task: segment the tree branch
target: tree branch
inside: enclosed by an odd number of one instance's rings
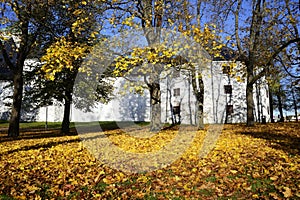
[[[261,78],[265,75],[267,70],[266,69],[270,66],[271,66],[274,60],[282,50],[291,44],[300,42],[300,38],[294,38],[296,39],[289,40],[289,41],[285,43],[276,50],[272,55],[265,66],[264,65],[264,69],[254,77],[253,78],[250,82],[250,84],[254,84],[257,80]]]

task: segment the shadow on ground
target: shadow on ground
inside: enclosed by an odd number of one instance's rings
[[[256,138],[260,138],[269,141],[269,143],[272,148],[282,150],[292,155],[295,155],[300,153],[300,123],[292,122],[288,122],[290,123],[272,123],[264,125],[263,124],[259,124],[254,127],[255,128],[251,127],[250,128],[246,127],[245,128],[244,130],[240,132],[240,134],[247,135]]]

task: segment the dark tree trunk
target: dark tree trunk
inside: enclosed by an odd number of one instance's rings
[[[246,90],[246,94],[247,110],[247,126],[254,126],[254,107],[253,90],[253,85],[247,83]]]
[[[159,131],[161,128],[161,97],[160,84],[158,83],[151,83],[150,85],[149,83],[150,95],[150,99],[151,103],[150,112],[151,118],[150,127],[150,131],[155,132],[155,131]]]
[[[22,75],[23,67],[22,67],[18,69],[20,70],[14,72],[13,79],[13,86],[14,90],[13,91],[13,102],[12,107],[11,116],[9,124],[8,135],[10,137],[18,137],[19,135],[19,127],[21,112],[22,99],[23,91],[23,77]]]
[[[70,129],[70,117],[71,109],[72,97],[72,93],[70,91],[66,91],[67,94],[66,94],[64,106],[64,114],[62,123],[61,132],[64,133],[69,133]]]
[[[175,124],[174,120],[175,122],[174,118],[173,109],[172,100],[172,96],[171,89],[168,88],[167,90],[169,98],[168,100],[169,100],[170,111],[172,124],[173,126]]]
[[[284,122],[283,108],[282,104],[282,100],[280,94],[280,90],[278,94],[277,93],[278,103],[278,107],[280,115],[280,121],[279,119],[280,122]]]
[[[61,130],[62,133],[69,133],[70,129],[70,118],[72,101],[73,93],[73,89],[76,77],[78,73],[78,67],[72,72],[69,72],[67,76],[68,78],[66,81],[65,95],[64,100],[65,101],[64,106],[64,115]],[[74,66],[80,66],[78,65],[81,63],[76,63],[75,61]]]
[[[257,0],[259,1],[255,1],[255,6],[253,12],[250,30],[249,40],[250,42],[248,58],[246,61],[247,75],[246,95],[247,111],[247,126],[254,126],[254,110],[255,108],[253,92],[253,87],[256,81],[255,80],[254,75],[254,71],[256,64],[256,56],[258,52],[258,45],[259,47],[261,29],[263,20],[262,19],[262,13],[264,9],[264,5],[261,0]],[[238,46],[240,53],[242,53],[241,43]]]
[[[295,114],[296,122],[298,122],[298,115],[297,110],[298,110],[296,97],[295,96],[294,90],[293,86],[294,88],[293,84],[291,87],[292,87],[292,96],[293,100],[294,110]]]
[[[273,94],[271,90],[270,89],[269,87],[269,107],[270,111],[269,109],[270,113],[271,123],[272,123],[276,122],[274,120],[273,105]]]

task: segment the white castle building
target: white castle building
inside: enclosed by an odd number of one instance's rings
[[[204,123],[246,123],[246,82],[240,79],[239,74],[231,76],[226,69],[228,62],[220,61],[213,61],[203,75],[204,87]],[[72,106],[71,116],[70,117],[71,121],[79,122],[102,121],[149,121],[150,117],[150,96],[148,90],[145,90],[143,95],[133,93],[124,88],[126,81],[124,78],[118,77],[114,84],[114,97],[109,103],[105,104],[98,103],[92,112],[84,112]],[[162,79],[160,83],[161,93],[161,121],[171,123],[172,119],[185,124],[196,124],[196,100],[190,80],[182,73],[177,72],[175,76]],[[266,81],[262,80],[254,87],[255,117],[257,122],[261,122],[263,118],[269,122],[269,104],[268,89]],[[62,121],[63,107],[54,105],[42,108],[40,108],[36,120],[39,121]],[[238,61],[237,67],[242,66]]]
[[[246,82],[242,79],[242,75],[238,73],[232,74],[229,67],[233,63],[226,61],[211,61],[208,65],[202,75],[204,83],[204,123],[242,123],[246,122]],[[86,113],[72,106],[70,120],[78,122],[101,121],[149,121],[150,117],[150,99],[149,92],[146,90],[143,95],[132,93],[124,89],[125,79],[119,76],[114,83],[114,98],[107,104],[98,103],[93,112]],[[183,74],[184,72],[174,71],[172,77],[166,77],[160,81],[161,95],[161,121],[171,123],[172,119],[185,124],[196,124],[196,101],[190,78]],[[256,121],[260,122],[263,120],[269,121],[269,97],[268,86],[263,77],[257,83],[254,88],[255,115]],[[11,94],[12,88],[4,88],[9,84],[10,78],[10,73],[1,54],[0,55],[0,119],[7,121],[10,113],[9,100],[5,98]],[[23,120],[29,120],[55,122],[62,121],[63,113],[63,107],[54,103],[53,105],[41,108],[30,113],[23,114]],[[35,61],[31,59],[26,61],[26,66],[30,71],[30,66],[34,65]],[[235,68],[240,69],[243,65],[239,62],[235,62]]]
[[[208,68],[203,74],[204,88],[204,123],[242,123],[246,122],[246,82],[240,79],[241,74],[230,75],[226,67],[229,62],[223,61],[213,61]],[[71,121],[80,121],[84,122],[91,121],[149,121],[150,117],[150,97],[149,93],[146,89],[142,95],[127,91],[124,93],[124,85],[127,80],[118,77],[114,85],[115,91],[115,98],[107,104],[100,104],[91,112],[85,113],[73,107]],[[171,77],[162,79],[160,83],[161,93],[161,121],[171,123],[174,118],[184,124],[196,124],[196,100],[190,80],[184,73],[178,72]],[[255,110],[254,110],[256,121],[262,121],[262,118],[269,122],[269,101],[267,84],[262,80],[254,89],[254,94]],[[44,113],[39,117],[42,121]],[[237,63],[238,69],[241,64]]]

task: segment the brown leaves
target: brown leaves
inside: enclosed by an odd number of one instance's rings
[[[200,199],[236,198],[241,199],[295,199],[300,198],[299,188],[300,172],[300,157],[296,145],[299,140],[299,124],[284,125],[280,124],[270,124],[266,125],[258,125],[254,128],[247,128],[242,125],[226,125],[216,146],[204,159],[200,159],[198,155],[205,135],[205,131],[198,131],[190,147],[180,158],[170,165],[155,171],[138,174],[132,174],[110,168],[94,158],[82,145],[77,136],[51,137],[36,139],[25,139],[10,141],[4,141],[0,136],[0,196],[10,196],[20,199],[55,199],[59,198],[82,199],[93,199],[118,198],[125,199],[129,198],[138,199],[172,199],[176,197]],[[156,151],[173,139],[176,134],[176,130],[170,130],[155,135],[150,138],[136,138],[116,131],[106,133],[117,146],[128,151],[145,153]]]

